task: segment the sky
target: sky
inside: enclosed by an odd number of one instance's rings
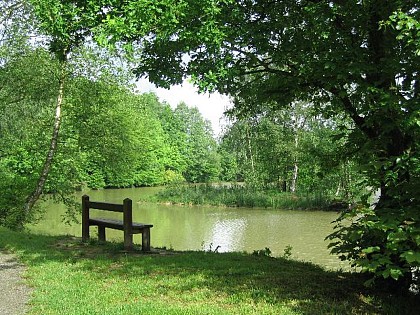
[[[140,79],[137,83],[137,88],[139,92],[154,92],[159,97],[160,101],[166,101],[173,109],[182,101],[186,103],[190,107],[197,107],[203,117],[211,122],[215,136],[220,135],[224,124],[223,113],[226,109],[230,108],[231,104],[228,97],[217,93],[208,94],[210,93],[199,94],[194,86],[190,83],[186,81],[181,85],[172,86],[169,90],[167,89],[157,88],[146,79]]]

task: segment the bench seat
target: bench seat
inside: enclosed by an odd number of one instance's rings
[[[92,219],[89,219],[89,225],[92,226],[102,226],[114,229],[120,230],[124,230],[123,222],[122,220],[118,220],[101,218],[96,218]],[[149,228],[153,227],[153,225],[133,222],[132,225],[132,232],[133,234],[137,234],[142,233],[143,230]]]

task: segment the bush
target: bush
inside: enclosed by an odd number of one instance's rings
[[[407,208],[399,211],[392,209],[383,209],[379,211],[369,208],[364,208],[343,213],[336,222],[336,231],[327,238],[333,242],[329,245],[332,253],[339,254],[342,260],[351,260],[353,266],[361,268],[362,272],[368,273],[371,277],[365,284],[369,285],[377,282],[385,282],[389,289],[403,293],[407,293],[411,285],[420,285],[419,277],[420,263],[420,230],[418,213]]]

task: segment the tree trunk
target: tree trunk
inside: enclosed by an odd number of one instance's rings
[[[338,197],[340,193],[341,189],[341,183],[339,182],[337,186],[336,192],[335,193],[335,197]]]
[[[52,163],[54,155],[57,149],[58,140],[61,123],[63,98],[64,98],[64,90],[66,75],[66,61],[61,62],[61,67],[59,75],[59,86],[55,110],[55,115],[54,119],[53,132],[49,149],[41,172],[34,190],[30,196],[27,199],[24,210],[25,210],[25,215],[28,215],[36,202],[39,198],[43,191],[44,186],[48,176]]]
[[[290,190],[293,194],[296,191],[298,175],[298,166],[296,158],[294,161],[294,167],[292,179],[290,187]]]
[[[249,156],[251,165],[251,169],[253,176],[255,175],[255,171],[254,160],[252,149],[251,138],[249,132],[249,127],[247,122],[246,129],[246,139],[247,143],[248,151]]]
[[[297,186],[298,172],[299,168],[298,163],[297,152],[299,145],[299,137],[298,132],[299,130],[298,119],[296,116],[296,123],[294,127],[294,133],[295,133],[294,137],[294,141],[295,149],[293,163],[294,163],[293,174],[291,183],[290,187],[290,191],[293,193],[295,193]]]

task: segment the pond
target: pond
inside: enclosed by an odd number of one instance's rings
[[[255,250],[270,249],[274,257],[283,255],[285,248],[291,246],[291,258],[312,262],[331,269],[348,269],[347,264],[342,262],[335,256],[330,255],[327,247],[328,242],[323,239],[333,231],[331,222],[337,218],[338,214],[334,212],[285,210],[191,206],[160,205],[149,203],[137,202],[143,196],[154,193],[160,188],[132,188],[124,189],[93,190],[76,194],[76,198],[81,199],[82,194],[87,193],[92,201],[99,201],[115,203],[122,203],[123,198],[131,198],[133,202],[133,220],[137,222],[148,223],[155,225],[151,230],[151,247],[164,247],[176,250],[213,250],[217,248],[218,252],[237,251],[245,251],[251,253]],[[54,235],[63,234],[81,236],[81,224],[66,225],[61,221],[65,210],[64,206],[48,201],[43,204],[46,209],[45,218],[39,223],[28,228],[32,231]],[[122,241],[122,232],[113,230],[107,229],[107,239],[111,240]],[[141,235],[134,235],[134,242],[141,245]],[[91,215],[104,217],[104,212],[98,212]],[[119,213],[109,213],[110,217],[118,218]],[[96,228],[92,227],[91,236],[96,236]]]

